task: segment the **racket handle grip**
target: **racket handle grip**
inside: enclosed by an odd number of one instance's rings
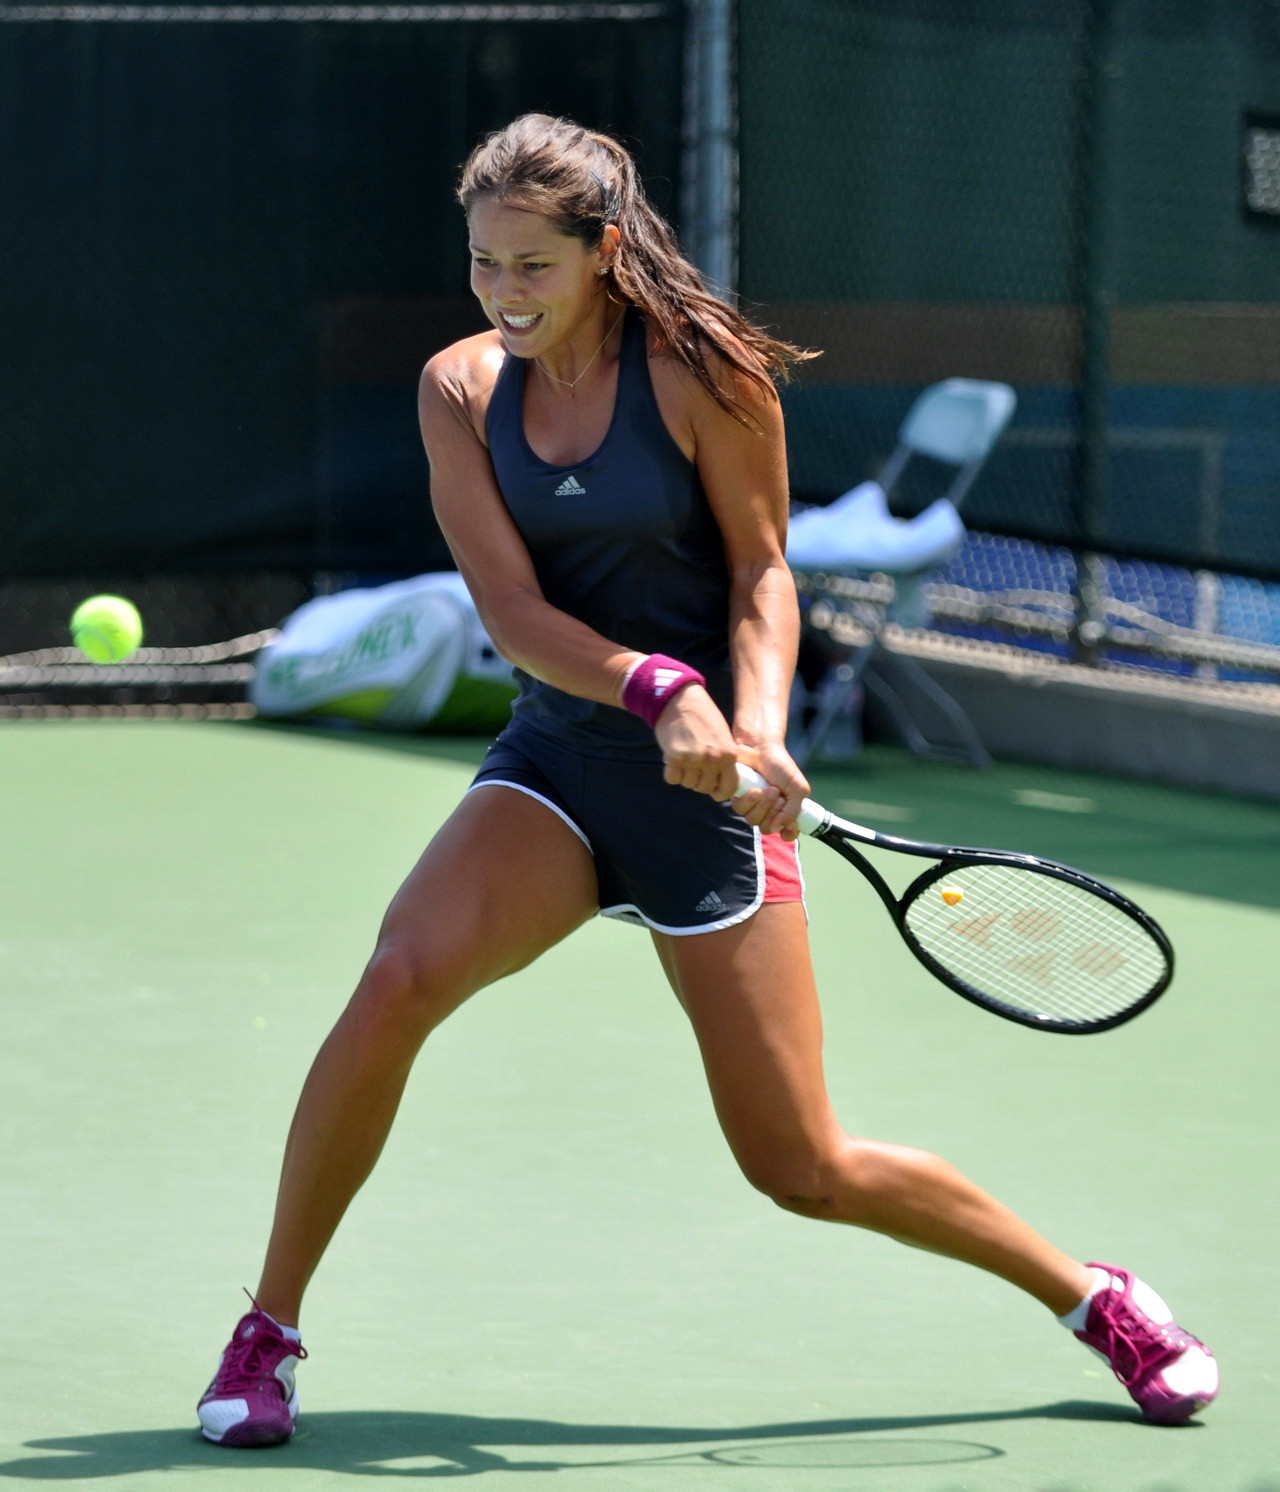
[[[797,824],[803,834],[812,835],[824,824],[828,816],[825,810],[811,799],[805,798],[797,818]],[[766,779],[753,769],[739,762],[737,766],[738,784],[733,797],[738,797],[753,789],[770,787]]]

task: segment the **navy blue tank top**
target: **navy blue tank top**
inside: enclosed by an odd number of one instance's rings
[[[726,717],[732,719],[732,687],[728,646],[729,579],[721,532],[707,502],[697,470],[676,445],[663,423],[649,377],[644,316],[630,306],[625,314],[614,411],[608,431],[597,450],[580,463],[554,466],[533,453],[524,432],[523,398],[528,359],[506,356],[486,414],[489,450],[501,495],[528,549],[545,599],[615,643],[646,653],[662,652],[700,669]],[[588,751],[655,749],[653,732],[642,720],[621,709],[572,696],[517,670],[520,692],[513,708],[514,718]]]

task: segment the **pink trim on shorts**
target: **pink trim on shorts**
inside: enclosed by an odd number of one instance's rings
[[[804,889],[799,860],[797,841],[784,841],[779,834],[761,835],[765,879],[763,903],[804,901]]]

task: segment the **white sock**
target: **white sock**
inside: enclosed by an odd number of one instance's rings
[[[1107,1288],[1111,1282],[1111,1277],[1106,1271],[1095,1266],[1091,1271],[1093,1283],[1087,1293],[1078,1305],[1065,1315],[1056,1318],[1062,1325],[1073,1332],[1081,1331],[1085,1328],[1092,1298],[1100,1289]]]
[[[1219,1374],[1216,1362],[1202,1347],[1192,1345],[1162,1371],[1161,1377],[1169,1389],[1175,1393],[1198,1394],[1210,1399],[1216,1394],[1219,1384]],[[1132,1291],[1133,1302],[1159,1325],[1172,1321],[1173,1316],[1166,1302],[1145,1282],[1135,1279]],[[1091,1299],[1099,1290],[1111,1285],[1111,1276],[1104,1270],[1093,1267],[1094,1284],[1080,1304],[1067,1314],[1057,1318],[1061,1324],[1074,1332],[1085,1329]],[[1115,1284],[1118,1289],[1121,1283],[1117,1278]]]
[[[282,1335],[284,1339],[292,1343],[301,1343],[301,1337],[299,1329],[295,1327],[286,1326],[263,1312]]]

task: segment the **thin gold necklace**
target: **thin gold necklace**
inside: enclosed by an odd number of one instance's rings
[[[568,388],[572,391],[585,375],[600,353],[619,323],[625,311],[625,305],[607,331],[604,338],[575,379],[571,381],[563,380],[549,373],[542,365],[539,358],[534,359],[546,378]]]

